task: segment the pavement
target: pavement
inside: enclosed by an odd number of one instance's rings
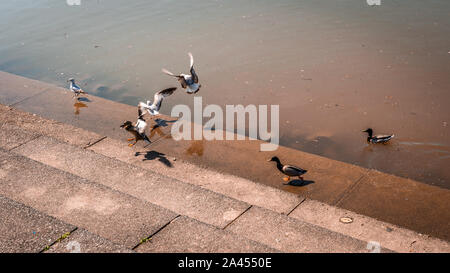
[[[450,191],[407,179],[283,147],[274,152],[260,152],[258,140],[226,141],[174,141],[170,133],[171,118],[163,116],[166,124],[148,132],[153,143],[145,148],[141,143],[130,149],[126,143],[127,133],[118,127],[125,120],[136,120],[136,108],[90,95],[83,108],[76,106],[69,90],[0,71],[0,214],[8,220],[1,223],[0,252],[149,252],[371,252],[374,244],[380,252],[450,252]],[[305,178],[309,182],[302,186],[283,186],[282,175],[265,159],[278,155],[283,161],[301,166],[309,170]],[[342,217],[349,217],[350,223],[340,221]],[[33,237],[39,231],[40,236]]]

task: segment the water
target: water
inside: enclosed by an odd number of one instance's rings
[[[202,85],[201,95],[205,104],[279,104],[281,144],[286,146],[410,178],[450,189],[450,141],[449,134],[450,110],[448,106],[450,94],[450,0],[382,0],[381,6],[369,7],[364,0],[269,0],[183,1],[167,0],[157,1],[81,0],[81,6],[68,6],[64,0],[11,0],[0,2],[0,70],[64,86],[68,77],[75,77],[84,89],[96,95],[132,105],[151,97],[155,91],[178,83],[159,71],[164,67],[176,73],[186,71],[189,51],[193,52]],[[371,127],[379,134],[395,133],[396,137],[390,145],[368,146],[361,130]],[[180,103],[191,105],[193,97],[178,92],[165,102],[161,113],[169,114],[172,106]]]

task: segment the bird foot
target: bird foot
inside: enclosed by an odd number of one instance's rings
[[[127,145],[130,147],[133,147],[135,145],[131,143]]]
[[[131,138],[127,139],[127,141],[131,141],[135,139],[134,138]]]
[[[289,181],[291,179],[288,177],[284,177],[283,180],[285,181]]]

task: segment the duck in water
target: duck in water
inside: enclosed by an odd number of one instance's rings
[[[367,129],[361,132],[365,132],[368,134],[367,141],[369,143],[386,143],[394,137],[394,135],[373,135],[373,130],[370,128]]]

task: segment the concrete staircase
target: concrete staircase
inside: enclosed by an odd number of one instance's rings
[[[0,215],[3,220],[0,224],[0,252],[69,252],[73,251],[90,252],[371,252],[378,246],[381,252],[450,252],[450,243],[371,218],[234,176],[217,172],[140,147],[129,148],[124,142],[65,124],[0,105],[0,117],[2,121],[0,136]],[[342,217],[350,217],[354,222],[345,224],[338,220]]]

